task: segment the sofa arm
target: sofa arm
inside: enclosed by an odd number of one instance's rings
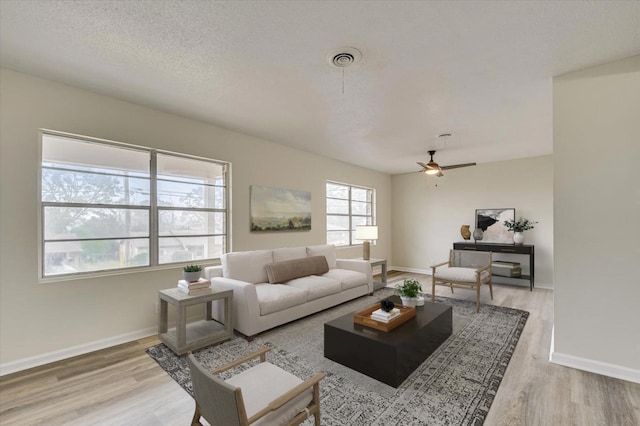
[[[220,265],[216,266],[204,267],[204,278],[211,280],[212,278],[217,277],[222,277],[223,275],[222,271],[222,267],[223,266]]]
[[[229,278],[217,277],[211,278],[212,287],[216,288],[233,290],[233,322],[234,328],[247,336],[252,336],[254,333],[251,324],[255,324],[259,317],[260,313],[260,309],[258,301],[255,284]]]
[[[337,259],[336,264],[337,268],[351,270],[355,271],[360,272],[366,275],[370,293],[373,293],[374,290],[372,274],[372,269],[371,265],[369,261],[354,259]]]

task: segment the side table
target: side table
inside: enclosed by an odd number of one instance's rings
[[[379,266],[381,267],[381,282],[374,281],[374,290],[377,290],[386,287],[387,283],[387,260],[380,258],[370,258],[368,261],[373,269],[374,267]],[[359,256],[358,260],[363,260],[363,258]]]
[[[233,336],[232,311],[233,290],[218,290],[212,289],[212,293],[195,296],[190,296],[176,288],[165,289],[158,292],[160,309],[159,311],[158,332],[160,340],[177,354],[181,355],[190,351],[229,339]],[[186,321],[187,306],[205,304],[206,315],[205,319],[188,323]],[[222,324],[212,318],[212,301],[224,299],[224,323]],[[176,306],[176,327],[168,329],[168,304]]]

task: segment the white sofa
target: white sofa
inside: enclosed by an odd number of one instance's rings
[[[335,246],[331,245],[315,246],[281,248],[277,249],[227,253],[220,258],[223,265],[205,268],[205,277],[211,280],[213,288],[233,289],[233,328],[249,338],[261,332],[356,298],[374,292],[370,262],[353,259],[336,259]],[[316,256],[325,256],[328,271],[321,274],[303,276],[278,283],[270,283],[269,278],[278,277],[273,272],[275,268],[297,263],[304,264],[314,260],[322,260]],[[214,303],[213,314],[215,318],[223,318]]]

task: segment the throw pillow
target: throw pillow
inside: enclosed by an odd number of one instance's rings
[[[314,256],[309,257],[278,262],[265,265],[266,272],[268,277],[269,283],[273,284],[286,282],[296,278],[299,278],[311,275],[320,275],[330,271],[325,256]]]

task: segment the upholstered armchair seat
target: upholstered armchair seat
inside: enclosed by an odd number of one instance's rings
[[[445,285],[450,287],[452,294],[454,287],[476,289],[476,311],[479,312],[480,306],[480,289],[483,283],[489,286],[491,299],[493,299],[493,294],[491,274],[491,265],[492,261],[491,252],[479,252],[459,250],[450,250],[449,260],[432,266],[432,302],[435,301],[435,289],[436,285]]]
[[[249,419],[271,402],[275,397],[280,396],[304,382],[301,379],[268,362],[262,362],[226,380],[226,383],[242,389],[246,413]],[[269,413],[252,424],[257,425],[285,425],[299,413],[303,411],[311,403],[313,396],[312,388],[308,388],[302,393],[275,411]]]
[[[446,268],[443,268],[437,271],[434,276],[438,279],[445,280],[460,281],[469,282],[476,281],[476,271],[475,269],[459,267],[450,267]],[[489,276],[489,272],[486,270],[480,272],[480,278],[485,279]]]

